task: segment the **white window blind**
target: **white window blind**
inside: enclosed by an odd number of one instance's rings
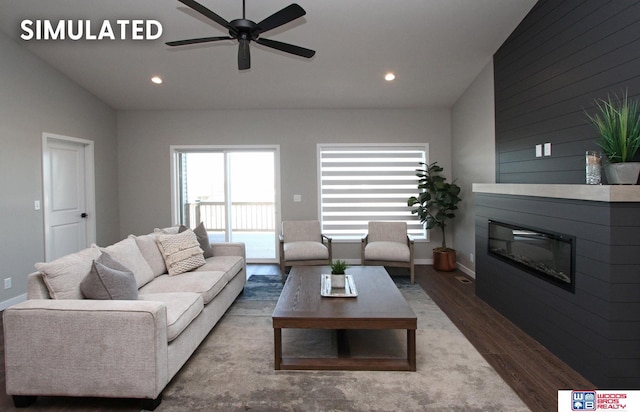
[[[319,166],[321,223],[323,233],[337,239],[349,239],[360,238],[366,234],[368,221],[407,221],[409,234],[417,238],[423,238],[427,235],[417,216],[411,214],[411,208],[407,206],[407,199],[417,194],[417,184],[416,169],[420,167],[419,163],[427,160],[427,145],[412,145],[394,144],[387,145],[318,145]]]

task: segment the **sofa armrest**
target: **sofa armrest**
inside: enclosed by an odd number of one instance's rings
[[[223,243],[211,243],[211,246],[214,256],[241,256],[246,262],[246,251],[245,244],[241,242],[225,242]]]
[[[134,398],[153,399],[157,398],[168,381],[168,365],[166,307],[161,302],[144,301],[63,300],[34,299],[17,304],[5,310],[3,316],[7,395],[43,395]]]

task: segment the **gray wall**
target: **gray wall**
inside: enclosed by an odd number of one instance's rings
[[[220,111],[127,111],[118,113],[118,130],[120,186],[120,235],[147,233],[157,227],[171,224],[170,145],[280,145],[282,219],[318,219],[316,147],[318,143],[418,143],[429,142],[430,161],[438,160],[451,178],[450,123],[449,109],[355,110],[329,110],[242,110]],[[336,258],[359,259],[359,244],[339,244],[334,249]],[[421,243],[417,247],[417,259],[431,259],[432,244]],[[293,194],[302,194],[302,203],[293,203]],[[432,242],[439,242],[439,235],[434,233]]]
[[[454,228],[454,242],[457,253],[457,259],[463,270],[472,275],[475,271],[475,259],[471,262],[471,256],[475,251],[474,195],[472,191],[472,183],[495,183],[495,128],[493,78],[493,65],[491,61],[458,100],[452,110],[452,159],[453,177],[461,188],[461,196],[463,200],[459,205],[459,210],[453,224]]]
[[[26,293],[26,275],[34,270],[34,263],[44,259],[44,235],[42,210],[34,211],[34,200],[42,200],[42,133],[46,132],[95,141],[97,242],[105,245],[118,239],[118,192],[117,179],[116,116],[114,111],[4,35],[0,33],[0,163],[0,215],[3,219],[3,229],[0,238],[0,285],[4,278],[12,277],[13,288],[6,290],[0,287],[0,303]]]

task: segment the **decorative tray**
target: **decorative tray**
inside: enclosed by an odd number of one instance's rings
[[[321,274],[321,296],[328,297],[357,297],[358,294],[356,289],[355,284],[353,277],[349,274],[345,275],[345,288],[331,288],[331,274]]]

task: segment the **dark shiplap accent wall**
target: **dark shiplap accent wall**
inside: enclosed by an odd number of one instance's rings
[[[599,388],[619,389],[640,388],[640,256],[640,239],[637,234],[640,229],[640,204],[599,202],[475,193],[476,227],[476,294],[537,340]],[[546,231],[575,235],[575,293],[571,293],[488,254],[488,220],[522,225]]]
[[[599,149],[595,143],[596,132],[584,114],[584,109],[593,113],[594,98],[605,98],[610,93],[620,93],[627,89],[630,96],[640,96],[640,0],[540,0],[494,56],[496,120],[496,181],[500,183],[558,183],[585,184],[585,151]],[[535,145],[552,142],[552,157],[535,158]]]

